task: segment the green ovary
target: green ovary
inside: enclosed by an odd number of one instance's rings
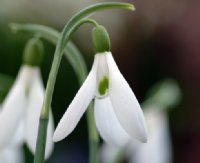
[[[107,76],[104,76],[102,80],[101,80],[99,84],[98,91],[101,96],[104,95],[105,95],[106,91],[108,88],[109,81]]]

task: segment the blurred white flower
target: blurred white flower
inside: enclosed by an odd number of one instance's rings
[[[24,161],[24,159],[22,147],[20,141],[21,143],[21,139],[18,139],[18,137],[20,130],[19,130],[18,134],[17,132],[13,139],[9,144],[7,147],[2,150],[0,150],[0,162],[3,163],[23,163]],[[0,115],[1,113],[1,105],[0,107]]]
[[[126,145],[122,147],[120,147],[112,146],[106,143],[103,143],[101,146],[100,150],[99,151],[98,157],[99,163],[121,163],[122,160],[124,160],[124,156],[126,153]]]
[[[129,162],[132,163],[171,163],[172,159],[172,150],[170,137],[169,132],[168,119],[166,111],[161,108],[159,108],[155,105],[156,106],[151,105],[153,106],[148,106],[148,109],[146,106],[144,113],[148,128],[149,134],[149,140],[145,145],[134,142],[130,145],[128,150],[129,152]]]
[[[97,127],[98,130],[103,139],[108,143],[114,145],[123,145],[132,138],[135,138],[142,142],[147,142],[147,133],[144,119],[142,111],[138,102],[135,96],[130,87],[122,75],[117,66],[110,52],[106,52],[104,53],[99,53],[95,55],[94,63],[92,69],[89,74],[87,78],[78,92],[59,123],[57,127],[53,137],[54,141],[58,141],[64,138],[70,134],[74,129],[93,98],[95,99],[94,106],[94,114]]]
[[[164,111],[156,106],[151,106],[149,107],[144,109],[144,113],[145,119],[146,120],[149,133],[148,136],[148,142],[144,144],[138,142],[133,140],[129,141],[125,146],[118,148],[109,145],[104,143],[101,148],[100,158],[100,162],[105,163],[113,163],[120,162],[125,159],[127,159],[128,163],[171,163],[172,155],[172,151],[169,133],[168,123],[168,119],[165,111]]]
[[[0,115],[0,150],[6,149],[9,144],[16,139],[20,139],[26,142],[28,147],[34,154],[36,146],[36,142],[38,131],[40,113],[42,105],[44,93],[44,90],[39,67],[33,66],[23,65],[20,70],[16,80],[9,92],[2,105],[2,112]],[[53,143],[52,139],[54,127],[53,126],[53,118],[51,113],[50,115],[47,136],[46,150],[45,157],[48,158],[53,150]],[[13,138],[17,133],[20,132],[16,138]]]

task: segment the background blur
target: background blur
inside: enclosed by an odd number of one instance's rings
[[[174,163],[200,163],[200,157],[200,88],[200,1],[192,0],[130,0],[124,1],[120,1],[133,3],[136,7],[136,11],[132,12],[120,10],[115,10],[98,13],[94,17],[109,30],[111,38],[113,55],[121,71],[134,91],[137,97],[140,102],[144,101],[146,91],[156,82],[164,78],[174,78],[179,83],[183,93],[182,103],[177,107],[170,111],[170,127],[173,146],[174,158]],[[84,7],[97,2],[103,2],[103,0],[34,0],[0,0],[0,73],[7,74],[15,77],[20,67],[22,54],[25,43],[32,35],[24,34],[12,34],[7,25],[12,22],[21,23],[34,23],[46,25],[53,27],[61,31],[64,25],[72,14]],[[78,126],[70,136],[61,142],[57,143],[54,152],[48,162],[53,163],[57,162],[64,163],[65,161],[79,163],[77,162],[86,163],[88,157],[87,132],[86,121],[82,118]],[[52,106],[55,117],[55,124],[57,124],[68,105],[79,88],[76,76],[65,58],[63,58],[59,72],[55,89]],[[93,59],[93,52],[91,44],[91,26],[84,26],[77,32],[72,39],[78,46],[88,64],[88,69],[90,69]],[[42,70],[44,85],[46,83],[54,52],[55,46],[45,41],[45,58]],[[30,161],[32,158],[31,154],[26,150],[27,155],[26,159]]]

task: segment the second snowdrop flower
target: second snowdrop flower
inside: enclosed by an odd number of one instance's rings
[[[27,44],[24,53],[23,59],[24,63],[19,72],[17,78],[4,101],[2,105],[2,112],[0,116],[0,131],[1,129],[0,138],[0,150],[4,148],[9,144],[13,137],[20,128],[22,128],[23,132],[21,132],[19,138],[25,141],[30,150],[35,153],[36,144],[36,140],[38,132],[39,119],[43,100],[44,93],[44,89],[42,81],[41,74],[39,66],[41,63],[43,56],[43,49],[41,41],[36,38],[32,38]],[[48,128],[46,148],[46,158],[50,156],[53,148],[53,143],[52,139],[53,133],[53,119],[51,114],[50,116],[50,120]]]
[[[53,137],[54,141],[58,141],[66,137],[73,131],[92,99],[95,99],[94,104],[94,114],[97,128],[100,133],[101,137],[108,143],[114,145],[123,145],[127,142],[132,138],[135,138],[142,142],[147,142],[147,134],[146,127],[142,111],[138,102],[135,96],[127,82],[122,75],[117,66],[114,60],[110,51],[110,42],[109,37],[105,28],[101,26],[94,27],[93,34],[92,33],[94,47],[96,52],[93,65],[91,70],[88,76],[82,86],[79,90],[74,99],[70,105],[59,123],[57,127]]]

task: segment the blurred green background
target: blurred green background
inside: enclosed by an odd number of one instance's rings
[[[199,9],[200,1],[190,0],[191,1],[183,0],[140,0],[128,1],[123,1],[135,4],[136,11],[132,12],[117,10],[108,11],[99,13],[94,17],[107,28],[111,36],[112,50],[115,59],[121,71],[134,91],[137,97],[140,102],[144,101],[146,91],[158,81],[164,78],[174,78],[179,83],[183,93],[182,102],[178,107],[170,111],[170,127],[173,146],[174,163],[200,163],[200,157],[199,155],[200,151],[200,93],[200,11]],[[64,25],[72,14],[84,7],[97,2],[103,2],[103,0],[67,0],[38,0],[34,1],[28,0],[0,0],[0,73],[6,74],[15,77],[21,64],[21,59],[24,46],[26,42],[31,36],[30,34],[13,34],[9,29],[8,24],[12,22],[21,23],[34,23],[46,25],[53,27],[61,31]],[[47,163],[53,163],[57,162],[61,163],[68,162],[77,162],[86,163],[88,158],[87,133],[86,121],[82,118],[76,129],[71,135],[61,142],[57,143],[54,152]],[[54,93],[52,106],[55,118],[56,125],[79,88],[78,82],[73,70],[66,59],[63,58],[59,72]],[[76,33],[72,39],[77,45],[84,56],[83,56],[88,65],[89,70],[93,60],[93,50],[91,44],[91,26],[84,26]],[[55,48],[55,46],[43,40],[45,47],[45,59],[41,68],[45,85],[46,84]],[[26,149],[28,163],[31,162],[32,156]]]

